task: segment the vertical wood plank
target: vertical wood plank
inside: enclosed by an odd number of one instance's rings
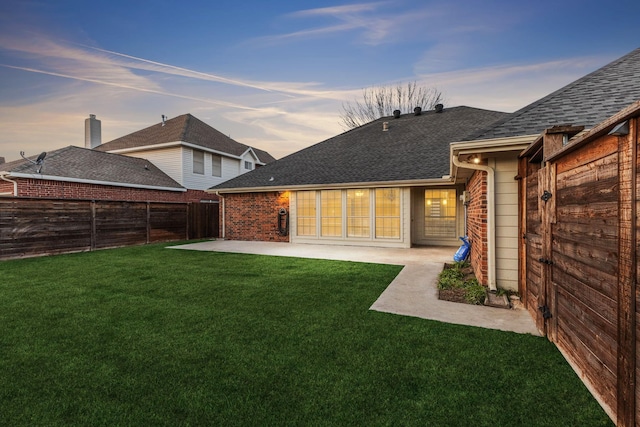
[[[630,121],[631,127],[629,135],[618,137],[619,149],[619,159],[618,163],[619,177],[619,226],[618,293],[618,320],[617,383],[617,426],[635,426],[635,373],[636,357],[635,314],[636,268],[635,264],[636,256],[635,228],[636,208],[635,204],[636,194],[636,130],[635,121]]]

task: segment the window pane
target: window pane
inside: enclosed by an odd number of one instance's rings
[[[396,188],[390,189],[375,189],[376,205],[375,209],[376,213],[375,230],[376,238],[400,238],[400,190]]]
[[[457,194],[455,189],[429,189],[425,191],[425,206],[424,229],[425,236],[432,237],[457,237],[456,228],[456,210]]]
[[[198,174],[204,174],[204,152],[195,150],[193,152],[193,173]]]
[[[370,194],[368,189],[358,189],[356,190],[347,190],[347,237],[370,237]]]
[[[316,236],[316,191],[300,191],[296,193],[296,205],[297,227],[297,235],[302,236]]]
[[[331,237],[342,236],[342,190],[323,190],[321,193],[321,235]]]
[[[217,155],[212,155],[212,176],[221,177],[222,175],[222,160],[221,156]]]

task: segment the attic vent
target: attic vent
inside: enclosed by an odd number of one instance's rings
[[[383,122],[383,131],[388,131],[389,125],[389,123],[387,122]]]
[[[435,109],[436,114],[437,113],[441,113],[443,111],[444,107],[444,105],[442,104],[436,104],[434,109]]]
[[[414,115],[417,116],[421,115],[422,110],[420,106],[414,108]]]
[[[401,113],[401,111],[399,110],[394,110],[393,113],[394,118],[396,118],[396,119],[400,117]]]

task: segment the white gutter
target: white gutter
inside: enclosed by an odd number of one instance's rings
[[[0,172],[0,179],[1,179],[7,182],[13,183],[14,187],[14,189],[13,193],[9,192],[5,193],[0,193],[0,195],[12,195],[15,197],[19,196],[18,195],[18,183],[15,181],[11,180],[6,177],[9,174],[5,172]]]
[[[459,168],[483,171],[487,172],[487,238],[488,278],[488,287],[491,292],[497,292],[496,275],[495,246],[495,173],[494,169],[488,166],[484,165],[463,162],[458,158],[459,154],[451,157],[454,165]]]
[[[46,180],[68,182],[113,186],[130,188],[134,188],[169,191],[180,192],[185,192],[188,190],[183,187],[178,188],[140,184],[126,183],[106,181],[85,179],[37,174],[15,173],[10,174],[15,178],[25,178]]]

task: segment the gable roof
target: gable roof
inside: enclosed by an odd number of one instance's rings
[[[508,114],[506,113],[462,106],[445,109],[439,113],[432,111],[424,112],[420,115],[408,114],[396,118],[384,117],[299,151],[267,165],[213,187],[209,190],[238,190],[288,188],[303,186],[317,186],[393,182],[420,180],[440,179],[449,173],[449,142],[459,141],[471,132],[485,127]],[[388,131],[383,131],[383,122],[388,122]]]
[[[640,47],[626,55],[542,98],[522,108],[489,128],[470,136],[467,140],[503,138],[526,135],[536,135],[553,126],[567,124],[582,125],[589,129],[640,98]]]
[[[184,114],[168,120],[163,125],[162,122],[105,143],[93,148],[99,151],[115,151],[152,146],[169,143],[184,142],[210,149],[221,153],[225,153],[239,157],[252,148],[260,162],[265,164],[276,160],[268,152],[237,142],[190,114]]]
[[[35,172],[38,167],[29,161],[22,159],[0,165],[0,171],[7,172],[13,177],[44,179],[63,181],[80,182],[141,188],[159,189],[175,191],[187,191],[183,187],[150,162],[144,159],[102,152],[74,146],[70,146],[47,153],[40,173]],[[30,159],[35,160],[35,155]]]

